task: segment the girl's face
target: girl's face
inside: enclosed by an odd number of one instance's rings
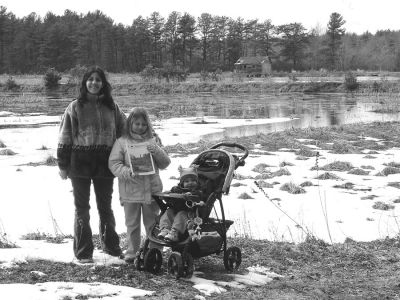
[[[143,117],[139,117],[132,120],[131,129],[134,133],[138,134],[142,134],[145,133],[148,127],[148,125],[144,118]]]
[[[101,89],[103,85],[101,78],[97,72],[93,72],[89,77],[86,82],[86,87],[89,93],[91,94],[95,94],[95,95],[99,94]]]
[[[185,178],[184,177],[183,184],[183,188],[191,189],[192,190],[196,188],[198,183],[196,178],[193,176],[189,176]]]

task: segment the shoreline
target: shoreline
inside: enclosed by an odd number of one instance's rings
[[[112,83],[114,96],[139,95],[186,94],[211,93],[219,94],[240,93],[247,94],[252,93],[256,94],[317,93],[345,93],[349,92],[356,95],[370,93],[392,94],[400,92],[400,84],[398,80],[386,81],[379,77],[375,80],[358,81],[358,88],[351,91],[347,89],[344,82],[333,80],[332,81],[326,80],[308,79],[305,81],[289,80],[285,82],[277,82],[269,78],[265,78],[254,80],[250,79],[243,81],[205,81],[165,82],[149,81],[151,82],[140,82]],[[76,95],[78,87],[77,84],[62,83],[57,87],[53,89],[46,89],[43,84],[34,83],[32,84],[21,84],[16,88],[8,90],[5,85],[0,85],[0,91],[6,93],[41,93],[45,94],[58,93],[62,93],[66,95]]]

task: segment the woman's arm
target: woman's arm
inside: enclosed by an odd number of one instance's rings
[[[58,143],[57,152],[57,158],[58,166],[60,170],[60,175],[62,179],[66,179],[69,171],[73,139],[72,138],[73,134],[72,133],[73,128],[72,127],[72,118],[71,114],[72,108],[70,104],[65,111],[60,124],[59,131]]]

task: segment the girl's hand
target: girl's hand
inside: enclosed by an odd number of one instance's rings
[[[147,146],[147,150],[152,154],[153,154],[155,153],[157,148],[155,144],[148,144]]]

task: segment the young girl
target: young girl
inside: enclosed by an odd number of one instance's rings
[[[109,162],[109,167],[112,173],[118,177],[120,200],[124,208],[127,231],[127,238],[128,248],[125,254],[125,260],[130,263],[134,262],[135,254],[140,249],[141,237],[141,215],[143,215],[143,221],[147,235],[149,235],[151,227],[155,223],[157,215],[159,214],[159,207],[152,197],[152,193],[161,192],[163,188],[159,173],[159,169],[165,169],[170,163],[170,159],[167,154],[161,147],[161,143],[157,136],[155,136],[147,111],[143,108],[134,108],[128,117],[126,127],[126,134],[115,142],[110,155]],[[147,142],[147,149],[150,153],[153,159],[155,173],[150,175],[138,175],[135,168],[135,163],[130,156],[128,152],[140,147],[143,142]]]
[[[60,125],[57,154],[60,178],[65,179],[70,178],[72,183],[75,209],[74,232],[74,242],[73,246],[75,257],[82,263],[92,263],[93,250],[92,233],[90,223],[89,205],[91,184],[93,184],[100,221],[100,229],[101,245],[104,252],[114,256],[120,256],[122,252],[119,243],[119,238],[115,230],[115,220],[111,205],[113,188],[113,176],[108,167],[108,158],[115,140],[121,136],[126,118],[111,96],[111,87],[103,70],[96,66],[88,69],[84,75],[81,84],[78,98],[70,103],[65,111]]]

